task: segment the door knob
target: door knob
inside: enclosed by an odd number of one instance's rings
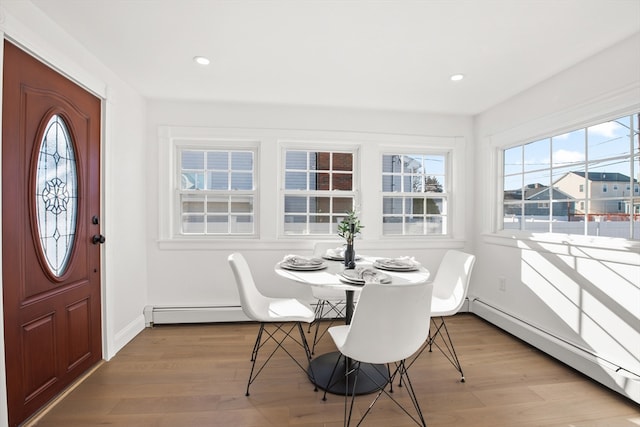
[[[105,241],[106,240],[104,236],[100,234],[96,235],[95,234],[92,238],[92,243],[95,244],[103,244]]]

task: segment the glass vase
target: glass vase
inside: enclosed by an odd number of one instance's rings
[[[355,262],[355,254],[353,242],[348,242],[345,249],[344,256],[344,261],[345,269],[354,269],[356,265]]]

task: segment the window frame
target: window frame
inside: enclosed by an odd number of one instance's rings
[[[427,238],[431,239],[452,238],[453,219],[454,205],[452,193],[454,172],[452,164],[453,150],[452,148],[443,149],[407,147],[392,147],[381,151],[378,160],[380,164],[379,182],[380,196],[379,202],[380,206],[381,218],[384,218],[384,205],[386,198],[401,198],[404,205],[408,199],[414,198],[419,195],[425,199],[443,199],[443,205],[446,206],[446,215],[433,215],[426,212],[422,214],[425,217],[434,217],[438,216],[444,218],[443,223],[444,232],[440,234],[414,233],[407,233],[404,221],[403,220],[402,234],[384,233],[384,219],[381,222],[381,237],[387,239],[422,239]],[[445,182],[441,193],[431,192],[407,192],[403,191],[395,192],[384,191],[383,184],[383,178],[385,175],[382,165],[384,160],[384,156],[409,156],[411,155],[418,155],[426,157],[431,156],[440,156],[444,157],[444,172],[443,174]],[[430,176],[430,174],[419,174],[423,177]],[[404,212],[400,215],[404,217],[407,216]]]
[[[328,214],[334,221],[330,221],[330,224],[336,224],[335,228],[330,226],[328,233],[310,233],[308,217],[313,214],[308,211],[300,214],[300,216],[308,216],[304,233],[287,232],[286,223],[285,201],[288,196],[313,197],[327,197],[332,199],[338,197],[353,198],[353,209],[359,212],[361,204],[361,195],[360,164],[361,148],[360,144],[350,142],[330,141],[280,140],[279,145],[280,153],[279,158],[278,177],[279,181],[278,186],[279,190],[278,205],[278,238],[285,239],[297,238],[304,239],[315,239],[334,238],[337,234],[337,222],[341,216],[338,214],[346,214],[346,212],[337,213],[332,211]],[[308,190],[286,189],[286,156],[289,151],[302,151],[308,153],[348,153],[352,155],[352,190]],[[327,173],[340,172],[336,169],[329,169]],[[306,168],[303,172],[308,172],[312,169]]]
[[[161,196],[160,203],[169,206],[170,210],[168,215],[160,217],[160,239],[171,241],[195,241],[212,242],[228,240],[236,240],[259,239],[260,235],[260,141],[251,138],[219,137],[208,136],[202,137],[197,135],[189,136],[185,135],[178,137],[165,137],[170,145],[166,158],[161,164],[167,164],[168,177],[161,177],[160,182],[165,181],[165,185],[171,188],[168,201],[163,201]],[[181,178],[181,152],[186,150],[203,151],[217,151],[236,152],[249,151],[253,153],[253,190],[227,190],[219,191],[213,190],[207,194],[242,195],[250,195],[253,199],[253,233],[182,234],[181,199]]]
[[[496,160],[498,168],[496,176],[497,182],[497,190],[493,233],[498,235],[513,236],[520,238],[531,238],[536,235],[536,241],[544,235],[548,236],[549,241],[555,241],[560,236],[566,236],[561,238],[568,238],[574,241],[591,241],[595,239],[622,239],[634,245],[640,241],[633,238],[638,232],[638,225],[630,223],[630,231],[627,237],[614,237],[589,234],[588,227],[589,221],[585,222],[584,230],[582,234],[571,233],[563,231],[548,231],[513,229],[504,229],[504,180],[505,176],[504,161],[504,151],[516,147],[523,147],[528,144],[546,139],[550,140],[572,132],[585,131],[585,136],[589,128],[630,116],[634,116],[632,124],[637,128],[640,115],[640,105],[626,109],[622,109],[608,115],[594,115],[590,119],[563,126],[545,134],[533,134],[526,138],[521,137],[512,138],[519,142],[501,143],[507,136],[495,137],[494,144]],[[590,194],[592,191],[588,185],[588,181],[585,176],[584,182],[579,184],[584,197],[575,200],[576,207],[580,209],[588,209],[591,201],[598,201],[602,199]],[[621,156],[614,156],[615,159],[622,158],[632,163],[630,173],[630,181],[635,180],[640,168],[634,169],[640,159],[640,155],[630,141],[630,152]],[[590,158],[585,152],[585,159],[580,164],[588,165],[602,161],[602,158]],[[637,199],[630,195],[629,199],[637,203]],[[549,183],[549,189],[556,188]],[[554,168],[551,164],[548,169],[553,170]],[[605,201],[615,196],[609,196]],[[637,181],[634,185],[638,185]]]

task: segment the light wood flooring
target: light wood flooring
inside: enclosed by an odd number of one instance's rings
[[[143,426],[172,427],[203,426],[256,427],[274,426],[325,427],[343,426],[343,397],[330,394],[327,401],[322,401],[322,392],[315,392],[307,377],[285,354],[277,356],[251,387],[251,396],[244,396],[250,365],[249,357],[259,325],[250,323],[231,324],[165,325],[145,329],[110,361],[103,364],[56,405],[30,423],[39,426]],[[466,383],[461,383],[457,372],[438,350],[423,353],[411,368],[410,372],[428,427],[506,427],[515,426],[534,427],[640,427],[640,406],[591,380],[471,314],[458,314],[447,321],[465,371]],[[383,396],[365,421],[364,426],[395,427],[416,425]],[[316,351],[316,355],[335,350],[331,338],[325,335]],[[357,410],[362,411],[368,406],[371,395],[358,397]],[[394,396],[405,399],[406,392],[396,386]]]

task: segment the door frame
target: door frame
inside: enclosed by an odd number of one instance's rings
[[[101,100],[100,159],[100,218],[105,218],[106,202],[104,187],[105,175],[105,142],[107,138],[108,99],[106,83],[89,74],[77,64],[63,57],[56,48],[13,20],[7,19],[6,14],[0,6],[0,77],[0,100],[2,99],[3,88],[1,79],[4,69],[4,39],[8,40],[35,58],[72,81]],[[107,360],[111,357],[112,343],[108,325],[108,312],[110,297],[106,291],[106,275],[105,249],[100,251],[101,281],[101,309],[102,359]],[[8,426],[8,413],[6,383],[5,346],[4,331],[4,312],[3,299],[0,297],[0,427]],[[3,288],[2,273],[2,247],[0,244],[0,292]],[[108,222],[104,220],[101,223],[101,234],[108,235]],[[2,124],[0,120],[0,148],[2,145]],[[0,221],[2,221],[2,202],[0,197]],[[0,117],[2,113],[3,105],[0,101]],[[2,183],[2,177],[0,172],[0,186]],[[0,227],[0,239],[2,239],[2,232]]]

